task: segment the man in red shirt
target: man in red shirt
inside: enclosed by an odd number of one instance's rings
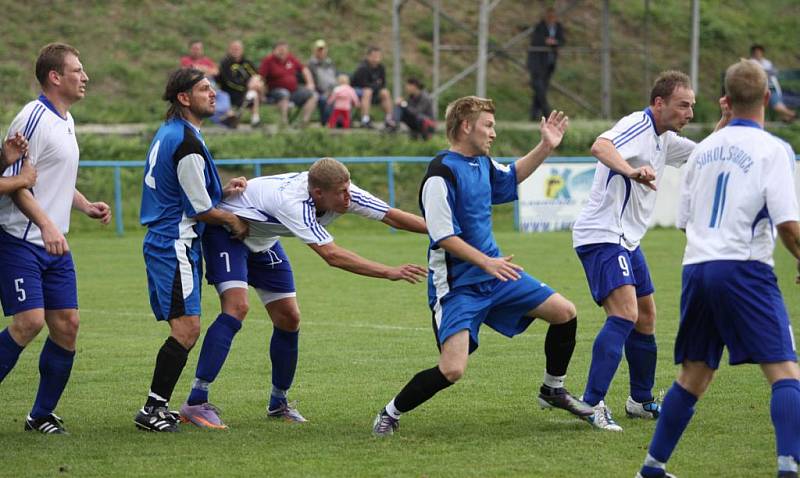
[[[288,125],[288,111],[290,102],[301,109],[303,126],[307,125],[316,105],[318,98],[313,77],[309,69],[290,53],[288,43],[280,40],[274,47],[272,53],[262,60],[259,69],[259,74],[263,77],[268,89],[267,100],[277,104],[280,112],[283,125]],[[298,85],[298,74],[302,74],[305,85]]]
[[[189,43],[189,55],[181,56],[180,63],[181,68],[195,68],[201,71],[209,78],[213,80],[219,73],[219,69],[215,62],[208,57],[204,55],[203,43],[198,40],[194,40]]]

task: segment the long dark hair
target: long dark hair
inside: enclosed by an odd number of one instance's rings
[[[177,97],[179,93],[189,91],[200,81],[206,76],[203,72],[194,68],[181,68],[171,73],[168,79],[162,99],[169,102],[169,107],[165,116],[166,121],[176,117],[180,118],[184,118],[183,110],[184,106],[178,101]]]

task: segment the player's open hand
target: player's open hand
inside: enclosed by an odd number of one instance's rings
[[[427,270],[419,265],[411,264],[405,264],[391,268],[388,272],[386,278],[393,281],[404,280],[410,283],[418,283],[427,276]]]
[[[3,142],[2,161],[2,166],[8,166],[14,163],[21,157],[27,154],[28,150],[28,142],[20,132],[18,132],[14,135],[9,137]]]
[[[18,176],[24,181],[24,188],[29,189],[35,185],[37,177],[37,172],[35,168],[30,165],[29,161],[26,158],[22,163],[22,167]]]
[[[61,256],[69,252],[69,247],[65,237],[52,223],[47,225],[41,230],[43,242],[47,253],[51,255]]]
[[[98,219],[102,225],[106,225],[110,223],[111,219],[111,209],[106,203],[102,202],[93,202],[89,203],[85,211],[86,215],[94,219]]]
[[[553,110],[547,119],[542,117],[540,125],[541,141],[550,148],[556,148],[560,143],[568,126],[568,118],[563,111],[557,111]]]
[[[511,280],[517,280],[522,276],[518,273],[524,269],[520,266],[511,262],[513,258],[513,254],[505,257],[488,258],[482,267],[483,270],[489,274],[504,282]]]
[[[244,177],[235,177],[230,180],[223,190],[223,197],[226,198],[233,195],[237,195],[243,193],[247,186],[247,179]]]
[[[233,216],[234,219],[228,225],[231,235],[235,239],[242,240],[249,235],[249,224],[237,216]]]
[[[651,189],[656,190],[657,188],[654,182],[656,178],[656,174],[652,168],[648,166],[643,166],[633,170],[629,175],[629,178],[635,181],[645,185]]]

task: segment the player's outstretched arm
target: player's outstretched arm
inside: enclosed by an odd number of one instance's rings
[[[541,140],[529,153],[519,159],[515,163],[515,167],[517,178],[517,182],[520,183],[529,177],[544,161],[561,142],[568,126],[568,118],[563,111],[552,111],[549,117],[541,119],[540,128]]]
[[[313,244],[307,244],[331,266],[343,269],[353,273],[370,277],[383,278],[394,281],[404,280],[410,283],[418,283],[427,276],[427,270],[420,266],[413,264],[406,264],[394,267],[366,259],[353,252],[339,246],[332,242],[323,245]]]
[[[458,236],[450,236],[440,241],[439,245],[449,253],[454,255],[479,267],[487,273],[502,281],[515,280],[520,278],[519,272],[523,270],[522,266],[512,263],[513,255],[493,258],[486,255],[482,252],[472,246]]]
[[[75,188],[72,207],[82,212],[91,218],[99,220],[103,225],[109,224],[111,219],[111,211],[109,206],[103,202],[91,202],[87,200],[85,196],[76,189]]]
[[[207,211],[196,215],[194,219],[210,224],[225,226],[231,232],[231,236],[236,239],[243,239],[249,235],[249,224],[244,220],[240,218],[233,213],[216,208],[212,208]]]
[[[0,177],[0,195],[8,195],[17,190],[22,189],[29,189],[33,187],[36,181],[37,173],[35,169],[30,165],[28,160],[23,160],[21,169],[18,175],[5,177]]]
[[[382,222],[394,228],[423,234],[427,234],[427,229],[424,218],[397,208],[390,208],[382,220]]]
[[[610,140],[603,138],[597,138],[591,148],[591,154],[606,166],[616,172],[645,185],[654,190],[657,190],[654,182],[656,178],[655,172],[651,167],[647,166],[636,168],[631,167],[629,163],[625,160]]]
[[[65,255],[69,250],[69,246],[64,236],[42,208],[29,189],[19,189],[11,194],[12,200],[23,213],[29,219],[41,230],[43,243],[47,252],[52,255]]]

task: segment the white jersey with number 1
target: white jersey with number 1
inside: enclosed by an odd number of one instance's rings
[[[794,183],[795,155],[788,144],[766,132],[756,123],[750,120],[734,119],[729,125],[702,141],[692,154],[684,170],[678,215],[678,227],[686,230],[687,240],[683,264],[692,264],[718,260],[757,261],[773,265],[772,255],[775,243],[775,225],[785,222],[798,220],[798,204]]]
[[[76,138],[73,118],[69,113],[63,118],[44,95],[27,104],[14,119],[8,131],[8,137],[20,132],[29,141],[28,160],[37,172],[37,180],[32,192],[40,206],[63,234],[69,231],[70,216],[75,189],[79,158],[79,150]],[[43,247],[40,229],[19,210],[9,196],[0,196],[0,225],[7,234]],[[3,176],[18,175],[23,163],[18,161],[3,172]]]
[[[645,185],[631,180],[613,171],[598,161],[588,203],[582,210],[573,227],[573,247],[603,243],[619,244],[629,250],[636,249],[647,230],[652,218],[656,200],[656,192]],[[669,131],[657,135],[655,127],[655,121],[649,108],[642,111],[631,114],[618,121],[613,128],[603,133],[599,137],[610,140],[621,156],[634,168],[649,166],[656,172],[656,185],[666,165],[678,167],[687,160],[696,143]]]

